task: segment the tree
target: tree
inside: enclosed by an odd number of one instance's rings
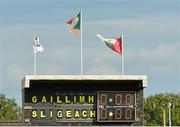
[[[0,119],[1,121],[6,120],[20,120],[22,116],[22,111],[20,107],[16,104],[15,99],[11,99],[5,98],[7,97],[3,94],[0,94]]]
[[[180,124],[180,94],[171,94],[167,93],[165,94],[157,94],[153,96],[151,96],[146,99],[145,100],[144,106],[145,120],[145,125],[150,126],[154,126],[152,125],[158,126],[162,126],[163,124],[163,109],[165,110],[166,120],[166,125],[169,125],[168,120],[168,107],[169,101],[172,104],[171,109],[171,120],[172,126],[179,126]]]

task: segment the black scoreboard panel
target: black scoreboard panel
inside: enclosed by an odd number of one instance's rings
[[[104,80],[30,80],[30,87],[23,90],[24,94],[23,107],[24,105],[24,120],[29,119],[26,125],[78,125],[111,125],[142,125],[143,119],[143,108],[142,104],[143,102],[142,81],[138,80]]]

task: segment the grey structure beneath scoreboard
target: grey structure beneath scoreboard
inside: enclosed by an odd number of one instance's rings
[[[58,76],[50,75],[38,75],[34,76],[30,75],[26,75],[22,81],[23,121],[24,125],[53,126],[59,125],[62,126],[83,126],[87,125],[94,126],[115,126],[124,125],[143,126],[143,109],[143,90],[147,85],[147,76],[115,75],[86,75],[82,76],[76,75],[62,75]]]

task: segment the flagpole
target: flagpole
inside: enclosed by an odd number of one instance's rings
[[[123,33],[122,36],[122,50],[121,63],[122,61],[121,66],[121,72],[122,70],[121,74],[124,75],[124,44]]]
[[[81,16],[80,21],[80,27],[81,33],[80,31],[81,35],[81,77],[83,74],[83,57],[82,53],[83,55],[82,44],[82,10],[80,10],[80,16],[81,14],[80,18]]]
[[[34,53],[34,75],[36,75],[36,53]]]

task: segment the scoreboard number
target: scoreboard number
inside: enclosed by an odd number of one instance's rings
[[[99,91],[97,94],[97,121],[102,122],[123,122],[128,121],[130,122],[135,121],[135,114],[136,108],[135,104],[136,96],[135,92],[121,91]]]

